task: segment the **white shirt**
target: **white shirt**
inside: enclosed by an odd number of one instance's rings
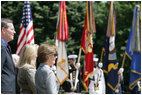
[[[94,72],[93,72],[91,76],[90,74],[90,80],[91,78],[90,82],[89,87],[89,94],[105,94],[105,83],[104,74],[101,68],[100,70],[97,66],[95,69],[94,67]],[[98,81],[99,86],[98,84],[98,89],[95,89],[95,86]],[[92,81],[92,79],[93,79],[93,80]]]

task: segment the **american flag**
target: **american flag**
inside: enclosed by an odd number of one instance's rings
[[[19,33],[18,41],[17,45],[17,49],[16,54],[20,55],[20,53],[25,44],[34,43],[34,37],[33,24],[31,12],[31,9],[29,1],[25,1],[24,3],[23,14],[22,21]]]

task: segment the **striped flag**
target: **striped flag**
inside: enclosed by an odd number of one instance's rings
[[[69,35],[68,28],[67,16],[66,11],[66,2],[64,1],[60,1],[60,5],[58,17],[57,21],[56,32],[56,44],[57,42],[56,46],[58,46],[58,53],[57,68],[57,79],[61,86],[65,80],[69,77],[68,62],[67,57],[66,46],[66,42],[64,41],[68,41],[68,33]]]
[[[20,55],[20,53],[25,44],[34,43],[34,39],[33,24],[31,12],[31,9],[29,1],[25,1],[24,3],[23,14],[22,21],[20,29],[18,38],[17,49],[16,54]]]
[[[87,11],[86,15],[85,20],[83,31],[81,43],[81,48],[82,48],[85,55],[84,71],[83,72],[83,84],[87,92],[88,90],[89,80],[89,76],[90,76],[94,69],[92,68],[94,68],[93,55],[93,46],[92,35],[95,31],[96,33],[95,19],[93,13],[94,11],[93,10],[92,1],[87,1]]]

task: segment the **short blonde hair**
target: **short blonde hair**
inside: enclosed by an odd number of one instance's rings
[[[43,44],[39,46],[38,51],[38,61],[39,63],[43,63],[48,60],[47,57],[49,55],[57,53],[56,52],[56,47],[53,45]]]
[[[19,60],[19,56],[16,54],[12,54],[12,58],[15,65],[15,67],[17,67]]]
[[[36,44],[26,44],[23,48],[20,54],[20,57],[18,67],[20,68],[24,66],[25,64],[29,64],[35,66],[36,66],[36,60],[35,56],[37,55],[37,51],[39,46]]]

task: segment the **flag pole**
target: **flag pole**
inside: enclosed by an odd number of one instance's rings
[[[125,61],[126,57],[126,51],[125,51],[122,63],[121,68],[125,67],[124,66]]]
[[[122,63],[121,68],[125,67],[124,66],[125,61],[126,57],[126,51],[125,51]],[[118,73],[119,77],[119,81],[118,82],[119,86],[116,88],[118,89],[120,85],[121,77],[121,73]]]
[[[79,55],[77,63],[80,63],[80,58],[82,49],[80,47],[79,51]]]
[[[102,48],[101,56],[100,61],[102,63],[103,56],[104,50],[104,48]]]
[[[78,69],[78,66],[76,70],[75,83],[74,88],[71,90],[75,91],[77,88],[76,89],[77,86],[78,81],[79,83],[78,76],[80,66]],[[81,49],[82,50],[80,47],[79,51],[79,55],[77,63],[80,63]]]

